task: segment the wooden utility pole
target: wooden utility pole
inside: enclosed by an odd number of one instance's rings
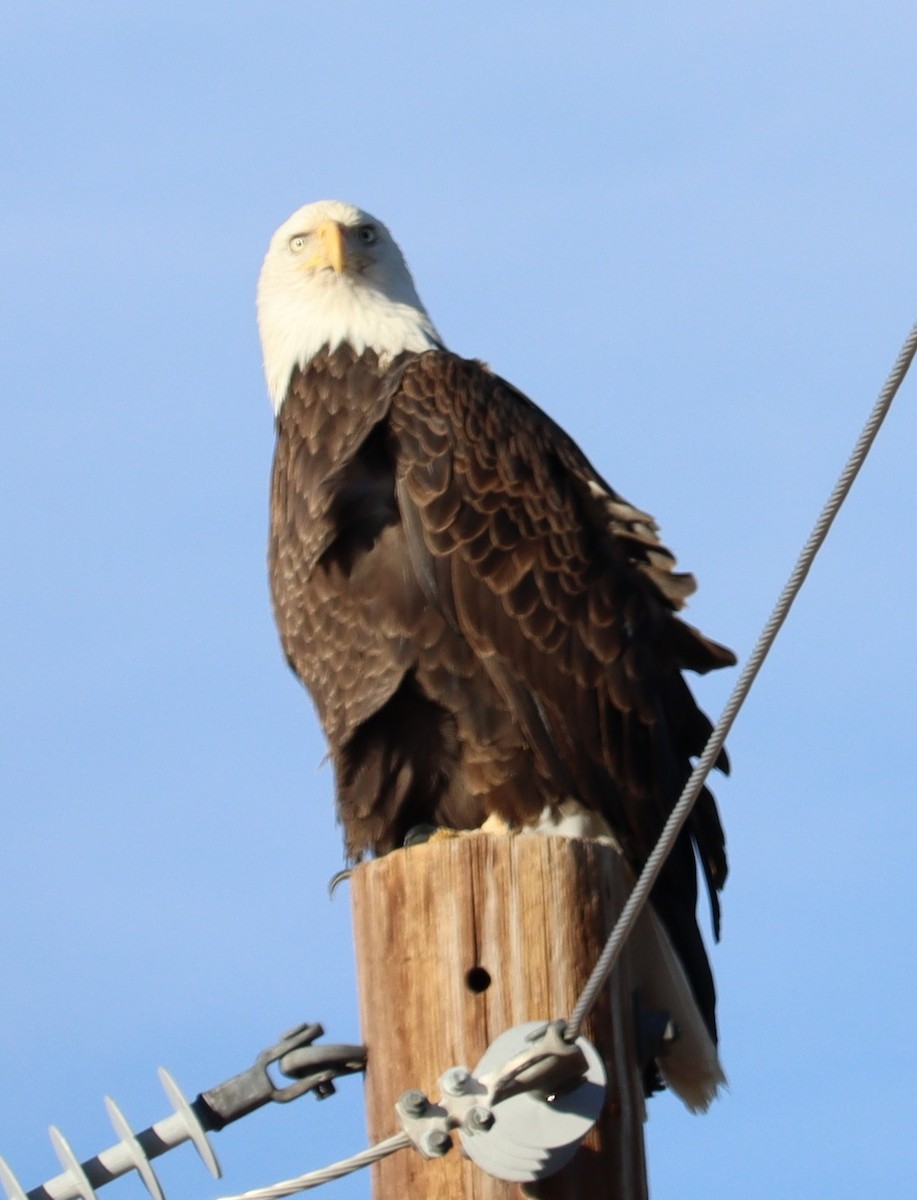
[[[407,1089],[417,1088],[436,1101],[439,1077],[449,1067],[462,1064],[473,1070],[490,1043],[502,1032],[527,1021],[566,1018],[570,1013],[628,893],[630,882],[615,850],[597,843],[550,836],[472,834],[427,843],[357,866],[351,881],[363,1035],[369,1054],[365,1085],[369,1132],[372,1144],[400,1130],[394,1104]],[[426,1160],[414,1149],[399,1151],[374,1167],[373,1200],[518,1200],[525,1195],[551,1200],[646,1200],[643,1130],[644,1106],[633,1025],[633,979],[626,953],[583,1032],[599,1050],[608,1071],[608,1092],[600,1120],[569,1165],[550,1178],[524,1187],[496,1179],[462,1156],[458,1140],[445,1158]]]

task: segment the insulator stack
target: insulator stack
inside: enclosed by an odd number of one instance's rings
[[[59,1130],[52,1126],[49,1131],[54,1149],[64,1171],[27,1193],[6,1161],[0,1157],[0,1181],[9,1200],[97,1200],[96,1189],[132,1171],[138,1172],[153,1200],[164,1200],[163,1192],[150,1161],[187,1141],[191,1141],[211,1174],[218,1179],[222,1173],[207,1136],[271,1101],[285,1103],[312,1090],[321,1099],[334,1093],[333,1079],[364,1070],[367,1053],[362,1045],[312,1044],[324,1032],[318,1023],[298,1025],[260,1055],[251,1067],[189,1101],[167,1070],[160,1068],[159,1078],[174,1111],[171,1115],[135,1134],[121,1110],[109,1096],[105,1098],[108,1115],[119,1141],[93,1158],[81,1162]],[[290,1082],[278,1087],[268,1069],[274,1063]]]
[[[26,1193],[5,1160],[0,1157],[0,1179],[9,1200],[97,1200],[95,1189],[134,1170],[138,1172],[153,1200],[165,1200],[150,1160],[187,1141],[192,1141],[208,1169],[215,1178],[220,1178],[221,1171],[202,1121],[173,1078],[163,1067],[159,1069],[160,1080],[175,1112],[139,1134],[135,1134],[117,1104],[108,1096],[105,1101],[109,1116],[119,1141],[93,1158],[81,1163],[64,1136],[53,1125],[48,1132],[63,1172]]]

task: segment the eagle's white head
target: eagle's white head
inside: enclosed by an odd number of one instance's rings
[[[341,201],[319,201],[299,209],[273,235],[258,282],[258,318],[267,384],[275,412],[281,408],[294,368],[304,367],[323,346],[333,349],[346,342],[358,352],[372,348],[385,362],[405,350],[420,351],[441,345],[438,333],[420,300],[402,253],[385,226],[366,212]]]

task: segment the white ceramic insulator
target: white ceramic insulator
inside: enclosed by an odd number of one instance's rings
[[[185,1140],[191,1140],[204,1163],[214,1178],[220,1178],[222,1173],[217,1159],[207,1137],[207,1132],[170,1073],[164,1068],[160,1067],[158,1072],[160,1081],[175,1110],[175,1115],[153,1126],[153,1131],[166,1143],[172,1145]],[[176,1137],[179,1127],[184,1131],[182,1136]]]
[[[14,1173],[4,1159],[0,1156],[0,1180],[9,1200],[28,1200],[27,1196]]]
[[[66,1139],[55,1126],[50,1126],[48,1132],[57,1157],[71,1181],[72,1195],[82,1197],[82,1200],[98,1200],[95,1191],[88,1179],[79,1160],[73,1151]]]
[[[138,1171],[153,1200],[164,1200],[164,1195],[151,1163],[121,1110],[111,1097],[105,1096],[105,1102],[109,1117],[115,1132],[120,1137],[120,1145],[130,1158],[130,1166]]]

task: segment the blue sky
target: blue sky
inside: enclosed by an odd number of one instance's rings
[[[254,283],[270,233],[300,203],[336,195],[377,213],[400,240],[436,324],[455,350],[485,359],[558,418],[620,492],[658,517],[666,541],[701,582],[689,617],[746,656],[917,312],[915,15],[913,4],[666,3],[342,4],[37,3],[6,12],[0,58],[4,178],[0,232],[0,572],[0,843],[3,852],[0,1149],[28,1189],[58,1171],[44,1127],[58,1123],[83,1158],[112,1141],[101,1098],[111,1092],[138,1128],[168,1112],[154,1069],[165,1063],[192,1096],[242,1068],[288,1025],[321,1019],[331,1040],[359,1040],[348,901],[325,896],[342,854],[321,738],[309,702],[283,664],[270,614],[264,560],[272,429],[254,321]],[[734,775],[716,786],[730,844],[722,943],[714,951],[728,1092],[703,1119],[689,1116],[670,1095],[652,1101],[647,1137],[653,1197],[902,1194],[917,1170],[910,1085],[917,1072],[909,1000],[915,981],[914,631],[915,381],[909,380],[729,741]],[[344,1081],[336,1098],[256,1114],[214,1138],[226,1179],[213,1184],[188,1147],[159,1162],[169,1200],[213,1197],[313,1169],[365,1146],[360,1081]],[[715,716],[735,679],[724,673],[697,686]],[[365,1174],[324,1189],[342,1199],[369,1195]],[[132,1179],[111,1186],[115,1198],[142,1195]]]

